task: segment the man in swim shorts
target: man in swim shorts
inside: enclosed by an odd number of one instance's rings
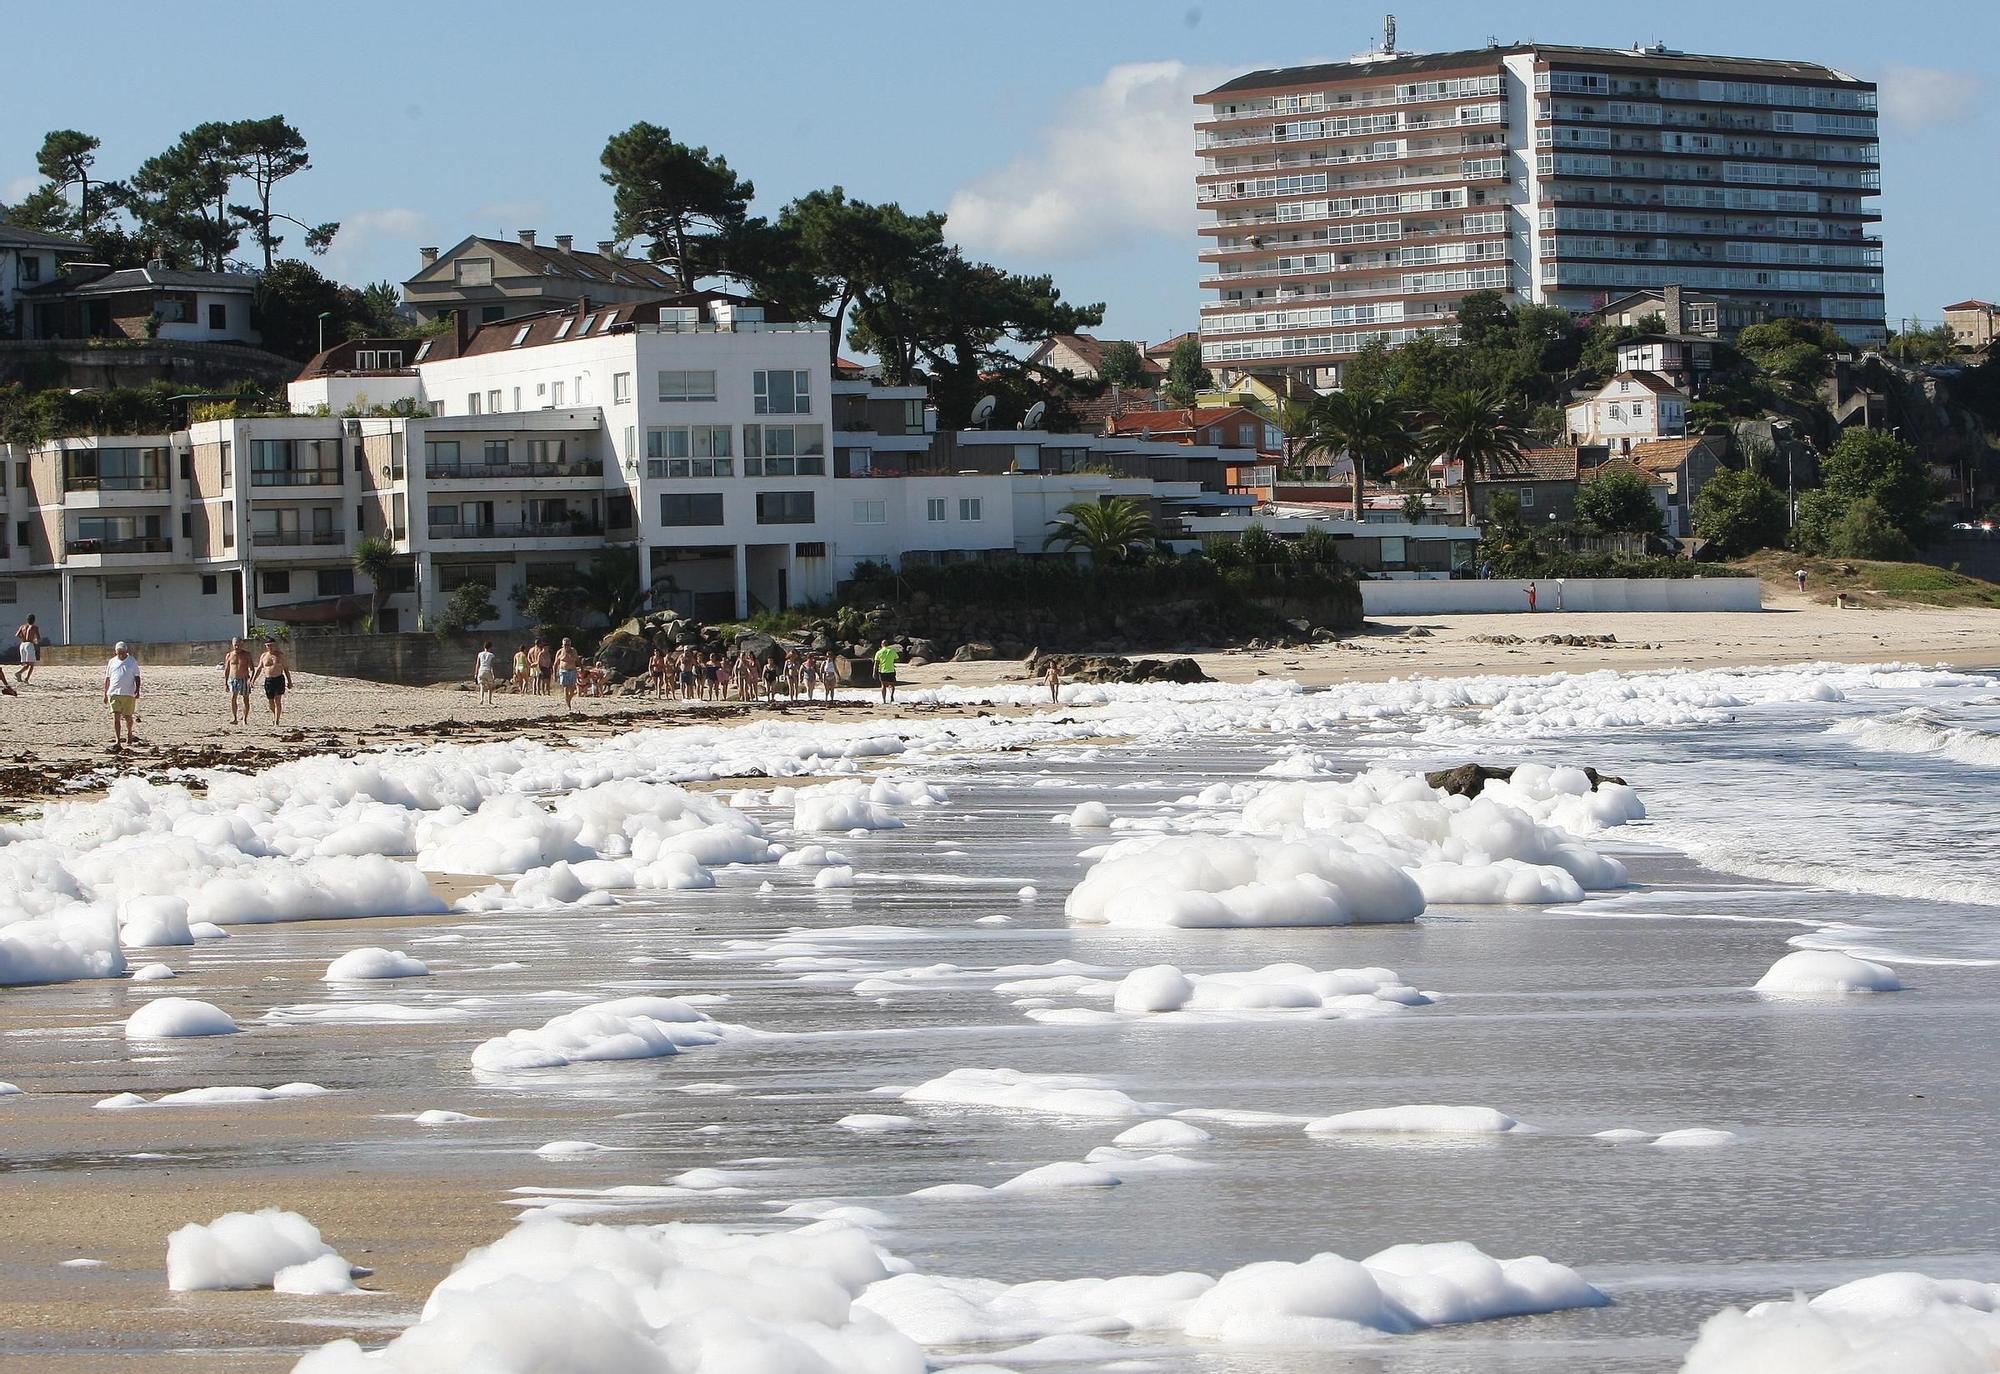
[[[230,700],[232,725],[247,725],[251,716],[251,682],[254,670],[252,657],[239,636],[232,639],[222,664],[222,672]]]

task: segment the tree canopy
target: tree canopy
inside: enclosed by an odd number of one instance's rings
[[[745,229],[754,185],[738,176],[721,155],[677,141],[666,127],[642,121],[610,137],[601,153],[602,180],[613,188],[614,234],[620,239],[647,238],[649,258],[667,265],[687,290],[703,277],[726,274],[731,242]]]
[[[1044,548],[1081,549],[1089,553],[1094,564],[1120,563],[1152,546],[1154,535],[1151,518],[1143,506],[1127,498],[1113,497],[1101,502],[1079,501],[1065,507],[1057,517],[1057,527],[1045,541]]]
[[[1103,352],[1098,369],[1098,379],[1107,384],[1133,388],[1142,385],[1145,376],[1143,356],[1135,344],[1129,341],[1119,340],[1108,345]]]
[[[1203,361],[1198,338],[1182,337],[1171,352],[1163,391],[1175,406],[1187,407],[1193,405],[1200,391],[1213,385],[1213,376]]]
[[[1866,520],[1867,525],[1885,524],[1901,534],[1906,546],[1920,545],[1927,541],[1936,491],[1928,466],[1916,449],[1896,436],[1877,430],[1852,429],[1846,432],[1821,462],[1821,486],[1800,498],[1796,534],[1798,545],[1809,552],[1835,553],[1835,533],[1853,506],[1865,501],[1872,505]]]
[[[1663,516],[1647,480],[1638,472],[1626,467],[1619,467],[1587,478],[1580,484],[1574,503],[1574,515],[1586,528],[1603,533],[1627,533],[1656,535],[1663,532]]]
[[[1745,555],[1763,548],[1783,547],[1790,529],[1785,495],[1766,478],[1751,470],[1723,469],[1714,473],[1697,494],[1690,513],[1695,534],[1733,555]]]

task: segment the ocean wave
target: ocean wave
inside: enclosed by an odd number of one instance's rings
[[[1934,757],[1973,767],[2000,768],[2000,733],[1956,724],[1930,708],[1916,707],[1884,717],[1866,717],[1839,721],[1829,728],[1828,734],[1847,738],[1854,748],[1870,752]]]

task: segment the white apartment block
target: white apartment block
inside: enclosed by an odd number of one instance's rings
[[[1875,86],[1831,68],[1800,62],[1688,55],[1658,47],[1624,50],[1526,44],[1444,54],[1371,53],[1343,63],[1253,72],[1197,96],[1198,205],[1204,213],[1202,347],[1210,366],[1234,372],[1283,369],[1321,386],[1338,384],[1341,363],[1374,339],[1397,345],[1425,332],[1451,333],[1459,300],[1480,289],[1587,313],[1633,291],[1679,285],[1740,307],[1748,316],[1823,319],[1857,344],[1884,337],[1881,239],[1872,233],[1879,183]]]
[[[1120,494],[1148,501],[1169,535],[1188,514],[1243,509],[1250,498],[1228,495],[1222,450],[1109,436],[1007,431],[938,434],[922,387],[888,387],[832,375],[825,325],[771,320],[753,303],[705,292],[664,302],[574,308],[475,326],[462,314],[451,333],[420,340],[345,341],[317,357],[290,387],[291,416],[204,421],[174,435],[60,441],[17,455],[21,489],[7,493],[12,548],[0,566],[0,598],[34,610],[62,641],[219,639],[264,624],[353,623],[373,598],[351,563],[358,538],[388,538],[400,558],[379,628],[406,631],[433,624],[456,588],[469,581],[491,588],[499,630],[520,624],[513,594],[532,583],[569,581],[605,548],[630,548],[655,604],[713,618],[825,599],[865,560],[892,564],[1040,554],[1052,519],[1069,503]]]

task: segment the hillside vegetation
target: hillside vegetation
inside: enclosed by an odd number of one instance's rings
[[[2000,608],[2000,584],[1922,563],[1824,558],[1768,551],[1732,562],[1728,567],[1746,574],[1758,576],[1779,590],[1796,590],[1794,571],[1802,566],[1808,571],[1808,595],[1816,601],[1831,602],[1836,593],[1844,592],[1865,606],[1922,605],[1950,608]]]

